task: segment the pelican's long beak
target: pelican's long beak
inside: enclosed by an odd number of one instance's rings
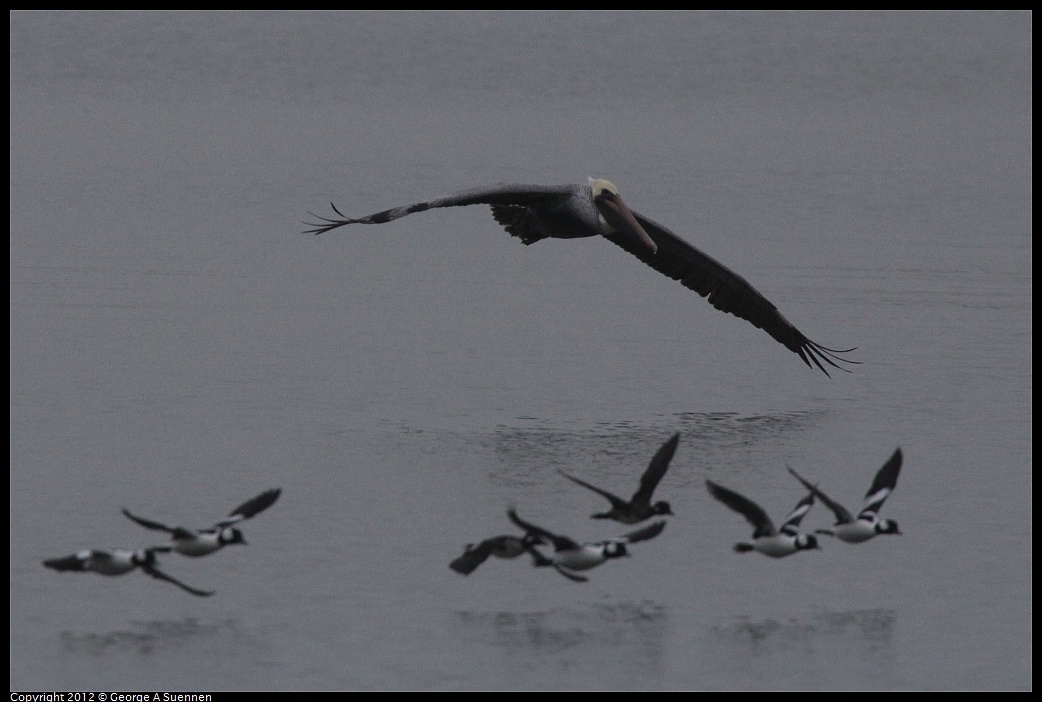
[[[595,203],[607,222],[619,233],[630,238],[653,254],[657,252],[657,246],[633,215],[632,211],[628,208],[619,195],[607,191],[595,198]]]

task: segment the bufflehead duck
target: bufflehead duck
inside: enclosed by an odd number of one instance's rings
[[[833,530],[815,530],[819,533],[833,536],[849,543],[859,543],[870,539],[879,534],[900,534],[897,523],[890,519],[879,520],[878,511],[896,486],[903,458],[899,447],[891,457],[877,473],[871,486],[865,496],[865,505],[856,518],[845,508],[828,497],[813,484],[806,480],[790,467],[788,471],[823,502],[835,514],[836,522]]]
[[[658,449],[640,480],[639,488],[629,501],[561,471],[559,473],[570,480],[607,498],[612,506],[608,512],[593,514],[592,519],[612,519],[625,524],[635,524],[657,515],[673,515],[669,503],[665,501],[651,502],[652,494],[665,473],[677,449],[680,433],[674,435],[665,444]]]
[[[554,546],[553,556],[536,559],[536,566],[552,566],[564,576],[577,581],[585,581],[586,578],[571,572],[591,569],[610,559],[629,556],[626,545],[650,539],[660,534],[665,529],[666,521],[658,521],[648,526],[620,537],[599,542],[589,542],[581,544],[567,537],[554,534],[542,528],[522,520],[513,509],[509,509],[508,516],[513,523],[523,529],[529,536],[546,540]]]
[[[252,517],[271,506],[279,497],[282,489],[271,489],[245,502],[233,510],[226,519],[220,521],[210,528],[196,531],[183,527],[174,527],[135,516],[126,509],[122,510],[123,514],[131,520],[148,529],[165,531],[171,534],[174,550],[186,556],[196,557],[208,555],[227,545],[247,543],[241,530],[232,526],[241,521]]]
[[[125,574],[139,568],[151,577],[169,582],[194,595],[203,597],[212,596],[215,592],[200,590],[189,586],[157,569],[156,553],[170,553],[172,547],[153,547],[153,548],[134,550],[82,550],[73,555],[44,561],[42,565],[60,572],[74,571],[79,572],[93,572],[107,576],[116,576]]]
[[[477,544],[468,544],[463,554],[450,563],[450,569],[464,575],[469,575],[491,556],[504,559],[511,559],[516,558],[526,553],[530,554],[537,563],[545,558],[534,549],[534,545],[543,543],[539,538],[529,535],[522,537],[510,535],[503,535],[486,539]]]
[[[711,495],[733,510],[743,515],[754,527],[753,543],[737,543],[733,549],[740,553],[754,550],[774,558],[780,558],[802,550],[821,549],[815,536],[800,533],[797,528],[802,519],[812,506],[814,501],[814,492],[809,494],[799,502],[792,512],[788,515],[780,528],[776,529],[766,512],[757,504],[737,493],[707,480],[706,483]]]

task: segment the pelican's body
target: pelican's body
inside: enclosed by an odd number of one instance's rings
[[[134,550],[115,549],[111,550],[84,550],[70,556],[48,560],[43,562],[46,567],[62,572],[93,572],[107,576],[118,576],[139,569],[154,578],[169,582],[196,596],[212,596],[214,592],[199,590],[189,586],[157,569],[157,553],[166,553],[171,551],[171,547],[154,547],[154,548]]]
[[[802,550],[811,550],[820,548],[815,536],[798,532],[798,526],[803,518],[813,505],[814,499],[813,492],[804,497],[786,518],[781,527],[777,529],[762,507],[742,495],[707,480],[706,483],[711,495],[733,510],[743,515],[754,527],[754,531],[751,543],[737,543],[733,549],[737,552],[742,553],[754,550],[772,558],[779,558],[790,555]]]
[[[171,535],[174,550],[186,556],[197,557],[208,555],[230,545],[247,543],[241,530],[233,526],[243,520],[248,519],[271,506],[279,497],[282,489],[273,489],[265,492],[243,503],[230,513],[228,517],[205,529],[195,530],[179,526],[171,526],[136,516],[125,509],[122,510],[124,515],[141,526],[151,530],[165,531]]]
[[[836,523],[832,530],[816,530],[817,532],[835,537],[848,543],[860,543],[882,534],[901,535],[896,521],[888,519],[880,519],[878,513],[886,499],[895,488],[903,458],[899,447],[891,457],[877,473],[865,497],[865,505],[859,514],[855,517],[844,507],[830,498],[814,485],[789,468],[790,473],[823,502],[835,515]]]
[[[840,369],[835,361],[853,362],[836,355],[847,352],[824,347],[812,341],[792,325],[777,308],[741,276],[686,242],[667,228],[632,210],[623,202],[616,187],[604,179],[590,179],[588,183],[553,186],[502,184],[465,191],[428,201],[390,209],[357,219],[345,217],[333,206],[340,218],[317,217],[308,233],[321,234],[349,224],[381,224],[430,209],[485,204],[491,206],[494,220],[527,245],[546,238],[578,238],[602,236],[623,248],[660,273],[680,282],[707,299],[715,308],[746,320],[765,331],[812,367],[812,363],[827,374],[822,362]]]

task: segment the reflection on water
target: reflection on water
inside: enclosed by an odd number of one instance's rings
[[[805,430],[816,427],[827,413],[823,410],[805,410],[782,412],[776,414],[747,416],[732,412],[698,413],[691,412],[679,413],[678,418],[681,429],[688,436],[701,442],[714,442],[720,444],[731,442],[739,443],[781,434]]]
[[[552,662],[565,666],[590,656],[624,660],[627,670],[634,667],[652,670],[662,667],[668,618],[665,607],[648,601],[608,604],[593,604],[581,609],[554,609],[544,612],[459,612],[461,626],[469,636],[481,639],[480,643],[503,650],[513,656],[533,656],[540,662]]]
[[[897,689],[905,686],[897,672],[900,665],[896,632],[897,615],[895,610],[881,608],[838,611],[820,611],[786,619],[737,617],[730,622],[709,627],[706,643],[719,667],[712,677],[724,689],[806,690]]]
[[[775,647],[785,647],[797,643],[822,642],[833,637],[848,638],[870,650],[886,648],[890,645],[896,618],[894,611],[889,609],[872,609],[841,612],[821,612],[802,618],[779,621],[772,618],[756,621],[742,616],[733,624],[712,626],[712,632],[718,637],[728,640],[735,645],[747,647],[754,655],[761,654]]]
[[[232,646],[258,648],[258,642],[240,629],[236,621],[230,619],[213,623],[203,623],[193,617],[182,620],[169,621],[159,620],[148,622],[132,622],[130,629],[105,633],[63,631],[61,635],[62,648],[68,653],[99,656],[111,653],[134,653],[144,656],[189,647],[197,647],[203,644],[226,651]]]
[[[548,469],[569,469],[577,465],[591,466],[595,473],[598,466],[614,467],[620,465],[645,466],[655,452],[672,432],[681,432],[681,457],[686,447],[697,446],[702,453],[709,447],[718,448],[751,443],[818,427],[826,413],[822,410],[800,410],[767,415],[743,415],[735,412],[683,413],[655,418],[645,423],[626,421],[609,424],[601,423],[588,428],[571,430],[554,427],[515,428],[501,427],[490,437],[494,453],[510,470],[497,476],[512,484],[525,484],[543,479]]]

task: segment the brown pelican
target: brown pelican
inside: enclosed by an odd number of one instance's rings
[[[459,192],[445,197],[390,209],[356,219],[348,218],[332,205],[339,218],[328,218],[312,214],[318,221],[304,223],[310,227],[305,233],[322,234],[349,224],[383,224],[417,212],[438,208],[488,204],[496,221],[527,245],[545,238],[580,238],[600,235],[619,246],[659,272],[681,283],[706,298],[717,309],[746,320],[767,333],[801,358],[810,368],[812,363],[828,375],[822,362],[845,371],[836,361],[854,364],[859,363],[839,356],[855,349],[838,350],[825,347],[812,341],[787,320],[773,304],[741,276],[685,241],[665,227],[627,207],[613,184],[606,180],[590,178],[587,184],[572,184],[552,186],[501,184]]]

